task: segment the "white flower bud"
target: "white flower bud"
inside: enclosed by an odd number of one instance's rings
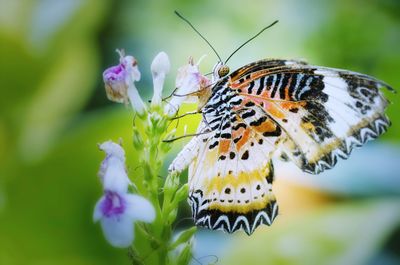
[[[154,59],[151,65],[151,70],[153,79],[154,91],[153,97],[152,100],[152,106],[159,106],[161,103],[163,86],[166,74],[169,72],[170,68],[170,64],[168,56],[165,52],[160,52]]]

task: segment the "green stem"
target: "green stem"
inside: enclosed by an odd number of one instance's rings
[[[141,233],[145,235],[151,246],[157,256],[157,262],[159,265],[176,264],[176,260],[169,260],[168,253],[170,249],[172,230],[171,226],[176,217],[175,214],[178,201],[174,198],[176,190],[179,188],[179,180],[177,176],[168,176],[167,179],[159,179],[164,159],[164,155],[161,151],[162,140],[167,130],[167,123],[157,120],[158,115],[151,115],[154,113],[149,113],[148,123],[144,133],[140,136],[148,141],[144,141],[144,156],[142,159],[144,166],[144,181],[147,194],[156,211],[156,220],[149,226],[149,230],[145,230],[141,226]],[[163,118],[160,110],[154,110],[159,112],[157,113],[162,120]],[[163,191],[161,197],[160,194],[161,190]]]
[[[153,230],[153,236],[157,239],[160,244],[157,250],[158,258],[158,264],[162,265],[166,263],[168,254],[167,249],[166,243],[169,238],[165,238],[164,228],[165,224],[163,217],[162,210],[160,203],[159,192],[159,183],[158,176],[160,172],[160,165],[162,165],[162,161],[158,149],[159,144],[161,135],[157,132],[162,128],[153,127],[148,129],[152,134],[148,142],[150,146],[147,146],[148,154],[146,164],[146,168],[148,171],[148,177],[150,194],[151,200],[156,210],[157,217],[152,226]]]

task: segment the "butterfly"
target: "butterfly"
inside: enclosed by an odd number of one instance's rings
[[[231,233],[237,230],[243,230],[250,236],[260,224],[271,225],[278,213],[278,207],[272,188],[274,178],[273,157],[277,156],[286,161],[290,160],[302,170],[309,173],[317,174],[336,165],[339,158],[346,159],[355,147],[360,147],[369,140],[374,139],[385,132],[391,123],[385,113],[388,102],[380,90],[384,87],[393,91],[389,85],[370,76],[345,70],[310,65],[301,61],[267,59],[251,63],[240,68],[228,75],[225,65],[219,64],[215,67],[214,74],[218,79],[211,89],[210,95],[205,105],[200,109],[203,117],[198,129],[198,135],[193,138],[178,155],[170,167],[183,167],[180,164],[190,161],[188,173],[189,185],[189,202],[196,225],[214,229],[220,229]]]
[[[303,61],[271,59],[260,60],[246,65],[230,73],[226,63],[234,53],[265,30],[277,22],[276,20],[242,45],[223,63],[218,54],[219,60],[213,70],[213,85],[201,94],[203,103],[200,109],[202,117],[197,133],[177,156],[170,166],[170,171],[181,171],[188,166],[189,194],[188,198],[195,224],[214,230],[219,229],[231,233],[241,229],[250,236],[260,224],[271,225],[278,214],[278,205],[273,192],[274,170],[272,158],[278,157],[285,161],[291,161],[304,172],[315,174],[334,167],[339,159],[347,159],[354,148],[360,146],[384,133],[391,124],[385,113],[388,102],[380,89],[384,88],[394,91],[388,84],[373,77],[351,71],[311,65]],[[185,21],[215,50],[203,36],[184,18],[177,12],[175,13]]]

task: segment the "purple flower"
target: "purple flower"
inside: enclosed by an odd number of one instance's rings
[[[125,193],[120,193],[106,190],[105,193],[96,204],[93,217],[95,222],[100,221],[102,229],[106,239],[112,246],[124,248],[129,246],[132,244],[134,237],[134,221],[152,222],[155,217],[155,211],[151,203],[143,197],[137,195]]]
[[[123,213],[124,213],[126,207],[126,203],[124,199],[117,193],[116,192],[106,191],[104,197],[106,197],[102,201],[100,205],[101,210],[102,214],[106,217],[110,217],[114,215],[117,216]]]
[[[130,102],[133,108],[139,115],[143,115],[146,108],[135,86],[134,82],[139,81],[141,76],[138,68],[136,59],[132,56],[125,56],[123,51],[117,50],[120,56],[120,62],[118,65],[107,68],[103,73],[103,79],[108,99],[120,103],[126,103]]]
[[[103,232],[110,244],[116,247],[128,247],[132,242],[134,238],[134,221],[152,222],[155,217],[155,210],[149,201],[140,196],[128,193],[128,188],[131,183],[126,172],[125,165],[125,152],[121,146],[111,141],[107,141],[99,145],[99,148],[106,153],[106,157],[102,162],[100,167],[99,174],[100,179],[103,185],[104,194],[96,204],[93,217],[95,222],[100,221]]]
[[[107,96],[110,100],[121,103],[128,103],[127,90],[128,87],[125,81],[126,79],[126,72],[123,65],[119,64],[120,65],[110,67],[103,72],[103,78],[105,85]]]

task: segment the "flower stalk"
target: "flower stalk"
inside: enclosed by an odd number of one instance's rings
[[[108,141],[100,145],[100,149],[106,152],[106,157],[101,166],[99,175],[104,187],[105,194],[96,206],[94,219],[101,221],[103,230],[107,240],[115,247],[124,247],[131,246],[129,255],[133,264],[189,264],[191,258],[193,238],[197,228],[192,227],[180,233],[176,240],[172,239],[174,233],[172,226],[177,216],[179,203],[186,199],[188,192],[188,185],[180,183],[179,175],[174,170],[164,178],[163,173],[163,165],[167,154],[171,149],[172,143],[162,140],[174,138],[175,130],[168,130],[168,125],[186,96],[173,97],[168,105],[162,102],[162,92],[165,79],[170,69],[170,63],[167,54],[162,52],[157,55],[151,65],[154,92],[151,102],[151,106],[147,106],[141,98],[135,84],[140,78],[139,68],[134,57],[125,55],[122,51],[118,51],[120,58],[119,64],[104,71],[103,77],[108,98],[113,101],[126,104],[130,102],[134,111],[141,119],[134,119],[132,144],[138,155],[142,175],[129,178],[125,168],[125,153],[121,146]],[[201,89],[210,82],[198,72],[198,67],[190,59],[188,64],[180,69],[176,81],[176,91],[183,94],[190,94]],[[121,237],[110,238],[110,232],[115,230]],[[110,224],[115,226],[103,226],[104,222],[109,220],[110,216],[114,218]],[[134,222],[136,227],[136,234],[127,227],[133,227]],[[137,194],[129,193],[133,189]],[[128,235],[124,234],[120,231],[125,231]],[[120,225],[122,219],[124,226]],[[121,219],[120,216],[129,218]]]

